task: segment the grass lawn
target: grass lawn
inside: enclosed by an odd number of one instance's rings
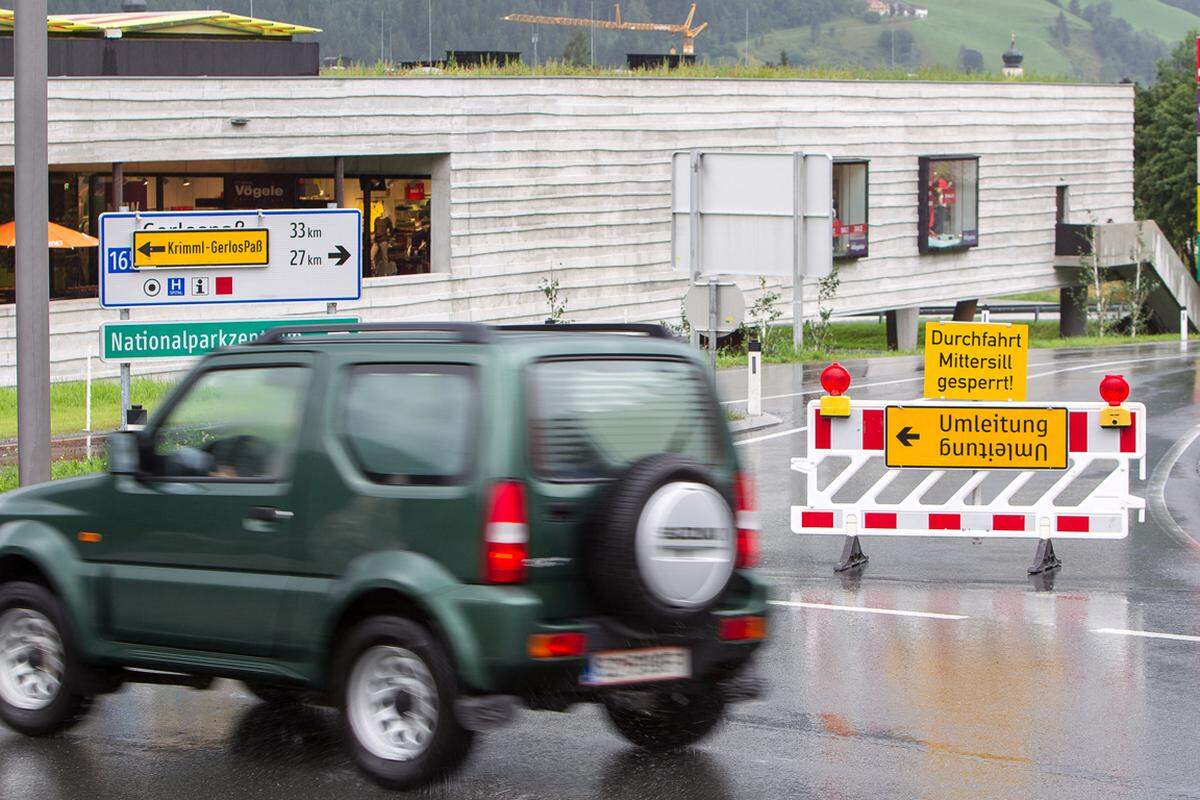
[[[1045,290],[1043,291],[1031,292],[1006,296],[994,299],[989,301],[998,304],[1003,304],[1009,301],[1049,303],[1058,303],[1060,300],[1060,294],[1058,290]]]
[[[775,328],[771,334],[771,345],[763,356],[766,363],[815,363],[856,358],[914,355],[923,351],[925,321],[919,324],[917,351],[888,351],[886,340],[886,324],[875,322],[842,322],[834,324],[831,336],[833,346],[825,352],[806,350],[798,354],[791,346],[791,326]],[[1069,338],[1058,337],[1058,320],[1029,322],[1031,349],[1114,346],[1161,341],[1178,341],[1178,333],[1145,335],[1132,338],[1127,335],[1086,336]],[[745,366],[746,354],[718,353],[718,367]]]
[[[97,456],[91,459],[69,460],[65,459],[53,462],[51,466],[51,480],[58,480],[103,471],[107,466],[106,458]],[[18,487],[18,474],[16,466],[0,467],[0,492],[6,492]]]
[[[85,384],[82,380],[51,384],[51,435],[62,435],[83,432],[85,425]],[[120,422],[120,390],[118,380],[93,381],[92,418],[94,432],[114,430]],[[174,381],[134,378],[131,385],[132,402],[152,410],[174,385]],[[16,438],[17,391],[15,387],[0,388],[0,440]]]

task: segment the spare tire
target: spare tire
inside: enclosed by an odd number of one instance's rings
[[[590,582],[603,607],[640,629],[677,630],[697,622],[719,601],[731,580],[736,554],[736,529],[731,504],[707,469],[696,462],[674,455],[662,454],[639,459],[613,486],[588,535],[587,566]]]

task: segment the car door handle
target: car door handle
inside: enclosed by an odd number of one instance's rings
[[[249,508],[246,517],[246,521],[267,522],[278,522],[290,520],[294,517],[294,513],[289,511],[266,506],[254,506]]]

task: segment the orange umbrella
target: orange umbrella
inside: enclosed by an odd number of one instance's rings
[[[98,245],[98,239],[55,223],[51,222],[48,225],[48,244],[49,248],[72,249],[86,247],[94,247]],[[0,225],[0,247],[15,247],[15,222],[11,221]]]

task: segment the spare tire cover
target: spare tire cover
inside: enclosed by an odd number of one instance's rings
[[[697,463],[678,456],[663,454],[640,459],[615,483],[590,532],[586,567],[595,593],[606,611],[614,612],[632,623],[660,629],[696,620],[719,600],[731,580],[736,554],[736,530],[731,505],[707,470]]]
[[[637,525],[636,550],[638,571],[655,597],[669,606],[692,609],[707,606],[725,589],[733,569],[735,540],[734,522],[728,504],[712,486],[699,482],[673,481],[658,488],[645,503]]]

